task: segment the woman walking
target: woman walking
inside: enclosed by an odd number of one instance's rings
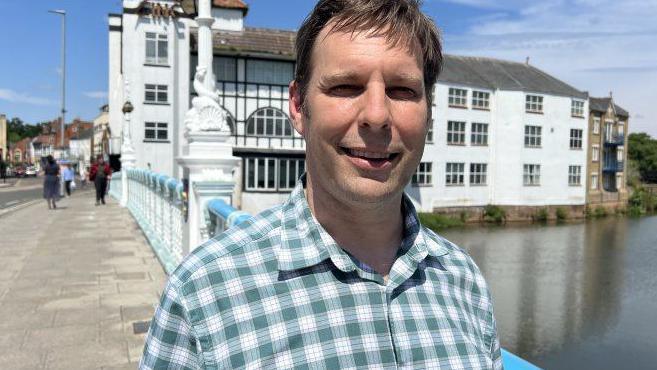
[[[47,200],[49,209],[56,209],[56,201],[59,199],[60,187],[59,175],[60,169],[51,154],[46,157],[47,161],[44,171],[45,175],[44,182],[44,198]]]
[[[95,187],[96,191],[96,205],[99,205],[100,203],[105,204],[105,195],[107,188],[107,182],[111,174],[110,166],[105,162],[103,157],[99,156],[96,162],[92,167],[89,174],[89,179],[94,182]]]

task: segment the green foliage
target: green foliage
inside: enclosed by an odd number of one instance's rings
[[[637,211],[641,214],[646,213],[652,213],[657,212],[657,193],[650,193],[646,188],[642,187],[638,187],[633,191],[632,195],[628,198],[628,203],[630,210],[630,214]]]
[[[627,214],[632,217],[636,217],[640,216],[644,213],[643,209],[639,206],[632,206],[628,208],[628,210]]]
[[[598,218],[602,218],[607,216],[608,215],[607,211],[604,207],[600,206],[599,206],[595,208],[593,212],[593,217]]]
[[[450,217],[445,215],[432,213],[417,213],[421,223],[426,227],[432,230],[437,231],[448,228],[457,226],[461,226],[465,223],[458,218]]]
[[[498,224],[502,223],[506,221],[506,213],[504,209],[498,206],[489,204],[484,207],[484,221],[492,223],[496,223]]]
[[[37,136],[41,133],[42,129],[42,125],[46,123],[40,123],[36,125],[31,125],[23,122],[20,118],[15,117],[7,121],[7,137],[9,142],[14,143],[19,141],[25,138],[31,138]]]
[[[547,222],[549,215],[548,209],[546,208],[540,208],[542,209],[538,209],[532,217],[533,221],[536,222]]]
[[[633,133],[628,136],[628,158],[633,161],[636,161],[642,182],[657,183],[657,141],[645,133]]]
[[[556,217],[558,221],[563,221],[567,219],[568,217],[568,212],[565,208],[559,207],[556,210]]]

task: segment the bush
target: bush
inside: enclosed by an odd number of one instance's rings
[[[598,218],[602,218],[607,216],[607,211],[604,207],[600,206],[596,207],[593,213],[593,217]]]
[[[532,217],[533,221],[536,222],[547,222],[549,215],[548,209],[546,208],[542,208],[538,210],[537,210],[535,214]]]
[[[504,209],[498,206],[489,204],[484,207],[484,221],[494,223],[500,224],[506,221],[506,213]]]
[[[446,215],[430,213],[417,213],[421,223],[426,227],[432,230],[437,231],[451,227],[461,226],[465,223],[457,218],[446,216]]]
[[[644,213],[643,209],[639,206],[630,206],[627,211],[627,214],[632,217],[636,217],[640,216]]]
[[[556,210],[556,217],[558,221],[563,221],[567,219],[568,217],[568,212],[565,208],[559,207]]]
[[[652,213],[657,211],[657,194],[652,194],[642,187],[637,187],[632,193],[628,200],[628,204],[629,208],[635,208],[642,213]]]

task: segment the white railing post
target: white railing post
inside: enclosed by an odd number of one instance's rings
[[[136,163],[135,149],[132,144],[131,137],[130,126],[131,112],[133,111],[133,107],[129,100],[130,98],[129,83],[126,78],[124,85],[126,101],[122,109],[124,116],[124,120],[122,128],[121,162],[122,171],[127,175],[122,177],[122,192],[120,204],[123,207],[127,207],[129,195],[128,178],[127,174],[129,170],[134,168]]]
[[[184,169],[185,178],[188,182],[188,223],[185,234],[184,254],[196,247],[208,237],[205,203],[212,198],[221,198],[231,205],[234,186],[233,173],[240,160],[232,155],[232,137],[227,121],[227,112],[220,106],[212,65],[213,50],[211,25],[214,20],[211,14],[211,0],[199,0],[197,23],[198,27],[198,64],[193,83],[194,90],[199,95],[192,100],[192,107],[185,115],[185,136],[187,141],[183,149],[183,155],[176,160]]]

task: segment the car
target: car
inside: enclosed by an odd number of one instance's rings
[[[25,168],[21,167],[17,167],[14,172],[14,176],[18,178],[19,177],[24,177],[25,175]]]
[[[30,166],[25,169],[24,176],[29,177],[29,176],[33,177],[37,177],[37,173],[38,173],[35,167],[34,166]]]

